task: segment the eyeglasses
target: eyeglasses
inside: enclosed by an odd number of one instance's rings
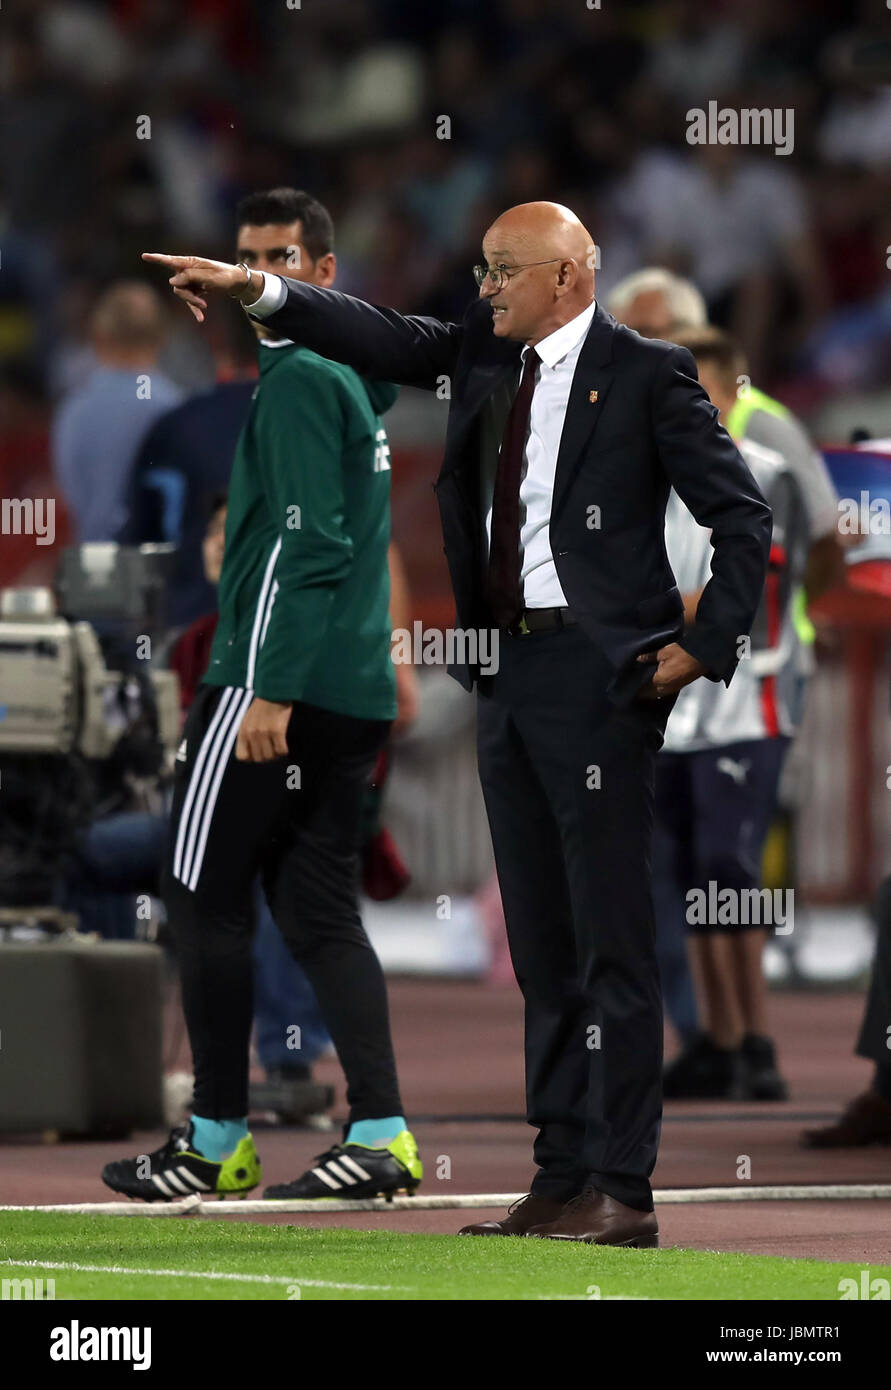
[[[493,285],[496,291],[500,290],[505,282],[523,269],[558,261],[562,258],[551,258],[547,260],[510,267],[503,265],[492,267],[484,265],[477,265],[473,267],[473,276],[479,288],[487,278],[491,279]]]

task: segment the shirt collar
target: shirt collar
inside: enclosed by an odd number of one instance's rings
[[[552,368],[581,342],[587,333],[593,318],[596,307],[596,301],[592,301],[582,312],[536,344],[535,350],[543,363]],[[529,347],[524,347],[522,355],[524,361]]]

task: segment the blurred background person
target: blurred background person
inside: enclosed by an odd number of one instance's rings
[[[807,510],[811,539],[804,585],[796,598],[796,618],[803,639],[810,645],[814,636],[806,620],[804,600],[812,602],[844,579],[844,552],[837,526],[838,496],[821,455],[790,409],[753,384],[748,371],[739,373],[734,403],[728,412],[726,426],[734,440],[746,439],[781,452],[798,478]],[[658,266],[635,272],[612,289],[608,305],[619,320],[646,336],[676,341],[684,332],[705,327],[709,320],[706,302],[694,283]]]
[[[827,467],[802,425],[787,407],[752,384],[741,354],[732,400],[728,400],[724,424],[737,444],[746,441],[777,451],[796,477],[806,515],[809,541],[804,579],[792,594],[792,614],[797,636],[798,680],[792,716],[796,729],[802,721],[807,682],[814,669],[813,646],[816,634],[806,608],[829,590],[845,583],[844,551],[838,531],[838,498]],[[684,342],[685,333],[696,333],[707,326],[707,305],[694,284],[661,267],[651,267],[632,273],[612,289],[608,306],[619,319],[646,336]],[[684,1044],[691,1044],[698,1034],[698,1012],[693,981],[688,965],[685,937],[672,913],[657,919],[667,1012]],[[712,364],[707,364],[706,373],[713,380]],[[719,382],[717,387],[723,398],[726,387]]]
[[[829,1125],[805,1130],[800,1138],[804,1147],[818,1149],[862,1147],[874,1143],[891,1143],[891,1052],[889,1048],[891,1008],[891,878],[885,878],[872,907],[877,930],[876,953],[864,1013],[855,1048],[856,1054],[875,1063],[871,1084],[848,1104],[840,1118]]]
[[[54,499],[55,545],[35,547],[30,537],[23,534],[4,534],[0,554],[0,586],[17,582],[21,584],[52,584],[55,574],[59,550],[68,543],[70,531],[67,510],[63,500],[57,496],[52,473],[50,436],[51,406],[45,380],[36,363],[26,357],[12,357],[3,362],[0,358],[0,497]]]
[[[778,1070],[766,1012],[767,992],[762,959],[772,914],[742,914],[741,904],[762,885],[761,860],[776,801],[782,763],[799,716],[799,671],[793,599],[804,574],[808,544],[807,522],[797,477],[781,454],[741,439],[739,447],[772,510],[773,530],[765,592],[734,680],[727,689],[714,685],[682,691],[669,720],[663,749],[657,761],[653,885],[658,930],[675,937],[686,928],[704,1021],[702,1032],[687,1037],[682,1052],[665,1070],[665,1098],[784,1099],[787,1088]],[[666,547],[683,597],[686,624],[695,626],[698,604],[710,571],[708,537],[673,491],[666,516]],[[724,424],[734,404],[745,361],[735,342],[718,330],[705,328],[679,335],[696,359],[700,379]],[[738,911],[715,917],[712,904],[725,889],[735,896]],[[704,893],[709,903],[707,918],[694,913],[691,894]],[[785,916],[775,924],[783,931],[791,927]]]
[[[141,443],[155,420],[179,402],[182,392],[160,369],[159,358],[166,331],[166,315],[157,294],[147,284],[125,282],[113,285],[100,297],[91,314],[90,325],[96,365],[83,385],[72,391],[58,407],[53,429],[53,464],[56,481],[68,506],[75,542],[110,541],[120,538],[127,525],[133,472]]]
[[[174,628],[181,628],[216,606],[215,586],[208,580],[202,558],[202,539],[208,511],[214,498],[227,490],[238,437],[247,417],[257,378],[257,341],[242,311],[229,303],[219,305],[211,327],[217,378],[211,388],[198,392],[157,418],[143,441],[133,468],[129,514],[124,534],[127,543],[173,543],[176,547],[176,558],[166,589],[165,619]]]

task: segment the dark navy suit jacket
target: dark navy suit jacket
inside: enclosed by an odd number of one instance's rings
[[[711,678],[729,682],[738,660],[740,637],[748,634],[762,594],[770,545],[771,515],[761,492],[699,383],[694,359],[687,349],[641,336],[620,325],[598,305],[577,362],[557,460],[549,536],[557,573],[569,607],[614,668],[611,696],[620,705],[633,698],[654,669],[635,662],[636,656],[677,640],[702,662]],[[266,321],[280,333],[329,358],[348,363],[362,375],[433,390],[450,381],[450,404],[445,455],[435,486],[460,629],[490,626],[485,600],[479,472],[482,423],[499,392],[518,383],[521,345],[494,337],[491,306],[480,300],[470,307],[459,325],[400,313],[286,278],[287,301]],[[682,600],[664,548],[664,511],[672,485],[700,524],[711,529],[712,576],[700,600],[695,625],[684,630]],[[470,664],[449,670],[469,690],[479,672]]]

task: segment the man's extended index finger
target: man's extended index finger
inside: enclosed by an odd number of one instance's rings
[[[180,268],[185,266],[189,258],[182,256],[171,255],[163,253],[142,253],[141,258],[149,261],[153,261],[173,266]]]

